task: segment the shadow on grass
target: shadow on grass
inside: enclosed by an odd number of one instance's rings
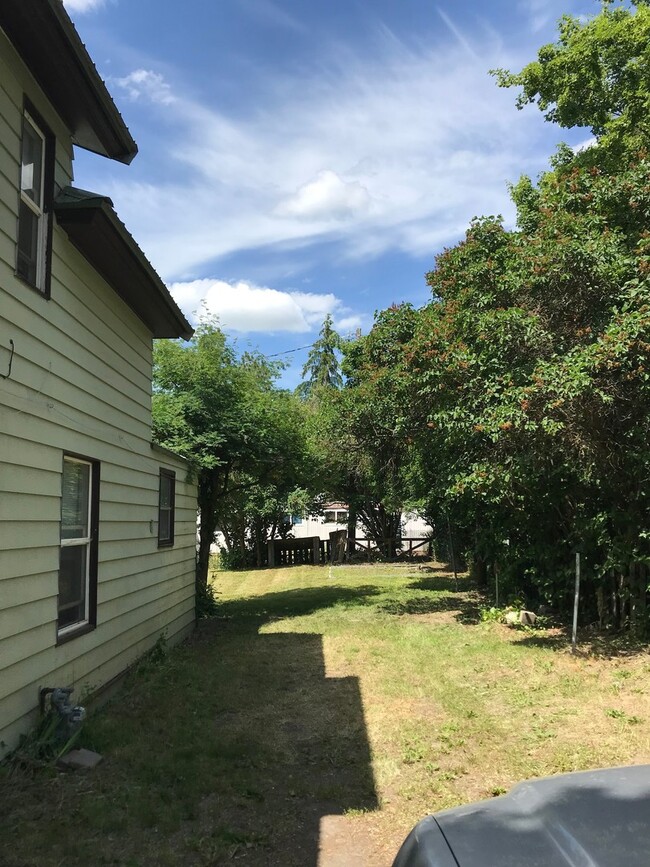
[[[628,657],[648,653],[648,643],[634,638],[626,634],[614,634],[596,631],[590,628],[578,630],[576,655],[584,657],[609,658],[620,657]],[[513,637],[512,642],[515,646],[544,648],[555,651],[567,652],[571,651],[572,637],[572,631],[567,625],[549,632],[528,631],[524,634],[517,632]]]
[[[257,596],[219,602],[217,620],[238,620],[249,621],[256,626],[263,622],[276,619],[309,615],[317,611],[340,605],[347,607],[370,604],[372,597],[378,595],[380,591],[374,585],[366,585],[353,588],[327,586],[281,591]]]
[[[3,820],[0,824],[0,863],[17,867],[121,864],[136,867],[170,867],[177,864],[206,865],[237,863],[251,867],[318,867],[320,850],[334,844],[327,834],[321,836],[322,817],[378,808],[359,684],[356,677],[327,677],[322,635],[297,633],[255,634],[246,619],[225,624],[217,619],[203,624],[186,644],[171,651],[154,667],[131,676],[114,701],[91,719],[83,731],[83,745],[102,752],[105,761],[91,773],[0,780]],[[352,847],[349,863],[361,863]]]
[[[328,844],[319,836],[322,816],[378,809],[378,805],[358,677],[326,677],[322,635],[295,633],[251,634],[245,621],[233,622],[225,633],[216,620],[195,638],[199,645],[209,641],[211,656],[216,665],[214,680],[219,682],[220,703],[211,728],[206,732],[219,759],[215,770],[232,790],[220,811],[220,822],[239,838],[253,843],[237,853],[237,859],[246,865],[279,864],[296,867],[317,867],[320,849]],[[311,611],[320,595],[312,595]]]
[[[402,600],[392,600],[379,606],[382,611],[397,615],[418,615],[451,612],[459,622],[468,625],[477,624],[480,619],[480,606],[483,600],[475,590],[475,586],[465,575],[457,580],[448,576],[431,575],[412,582],[405,586],[407,590],[428,591],[426,595],[415,596]]]
[[[432,591],[460,592],[466,592],[475,590],[475,585],[465,576],[459,577],[458,582],[452,577],[446,575],[443,577],[432,575],[427,577],[423,577],[407,585],[408,589]]]
[[[420,596],[407,599],[403,601],[397,600],[388,602],[379,606],[382,611],[399,616],[432,614],[447,612],[453,613],[458,621],[464,624],[471,625],[476,623],[480,620],[478,601],[466,595],[439,595],[437,596]]]

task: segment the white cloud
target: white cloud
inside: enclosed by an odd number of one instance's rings
[[[529,18],[532,31],[535,33],[542,29],[552,20],[556,17],[553,0],[520,0],[520,6]]]
[[[572,146],[573,153],[579,153],[584,151],[594,146],[597,142],[596,136],[590,136],[590,137]]]
[[[584,9],[585,3],[577,4],[575,0],[519,0],[519,6],[527,16],[533,33],[537,33],[552,24],[555,31],[555,25],[563,14],[573,14],[583,23],[589,20],[599,10],[594,10],[590,15],[578,14],[578,10],[570,8],[580,5]]]
[[[82,14],[91,11],[104,5],[105,0],[63,0],[65,6],[68,11]]]
[[[172,93],[171,88],[162,75],[151,70],[137,69],[124,77],[115,79],[115,83],[126,92],[130,100],[137,100],[143,97],[157,104],[167,106],[175,102],[176,98]]]
[[[368,317],[361,315],[352,314],[350,315],[335,319],[334,323],[335,329],[343,336],[353,335],[357,330],[368,326]]]
[[[320,294],[295,291],[290,293],[291,297],[300,307],[307,323],[311,326],[320,325],[327,314],[332,312],[339,307],[340,302],[334,294],[330,293],[326,293]]]
[[[282,216],[321,220],[341,220],[363,214],[368,210],[370,203],[369,192],[357,181],[345,182],[332,170],[325,170],[318,173],[317,177],[301,187],[296,194],[278,205],[275,212]]]
[[[439,7],[437,7],[437,12],[449,30],[456,39],[458,43],[472,58],[477,59],[477,55],[466,36],[447,14]]]
[[[470,54],[461,42],[407,46],[383,29],[369,57],[339,45],[301,75],[288,78],[266,70],[254,87],[247,85],[247,100],[230,113],[182,94],[159,74],[141,67],[120,80],[121,86],[133,99],[152,99],[160,114],[158,135],[130,169],[128,179],[93,164],[94,177],[79,178],[79,184],[107,191],[134,236],[165,279],[186,279],[217,269],[218,258],[261,248],[289,248],[327,241],[336,243],[338,257],[374,256],[394,250],[433,255],[442,245],[456,240],[474,214],[502,212],[512,216],[506,185],[523,171],[537,174],[553,148],[539,112],[516,112],[513,93],[498,88],[485,70],[500,66],[518,68],[521,58],[504,55],[498,38],[477,40]]]
[[[335,311],[341,304],[334,294],[323,294],[281,291],[240,281],[234,283],[213,279],[200,279],[195,281],[172,283],[169,288],[174,298],[186,315],[195,323],[202,312],[216,316],[224,329],[242,332],[283,332],[302,333],[311,331],[322,322],[326,314]]]

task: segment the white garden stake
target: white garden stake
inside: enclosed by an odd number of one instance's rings
[[[578,610],[579,600],[580,576],[580,553],[576,552],[575,583],[575,588],[574,607],[573,620],[572,643],[572,652],[576,653],[577,633]]]

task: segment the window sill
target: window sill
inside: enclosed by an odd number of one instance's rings
[[[57,633],[56,647],[72,640],[95,630],[97,625],[91,623],[81,624],[78,628],[62,633]]]
[[[172,548],[174,545],[174,540],[167,540],[163,541],[158,541],[158,548]]]
[[[16,271],[14,271],[14,275],[16,279],[46,300],[51,300],[51,295],[49,291],[44,288],[40,288],[37,284],[33,283]]]

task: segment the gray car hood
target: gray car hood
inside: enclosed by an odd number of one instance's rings
[[[567,774],[521,783],[505,796],[436,813],[419,823],[406,840],[394,863],[394,867],[650,867],[650,765]]]

